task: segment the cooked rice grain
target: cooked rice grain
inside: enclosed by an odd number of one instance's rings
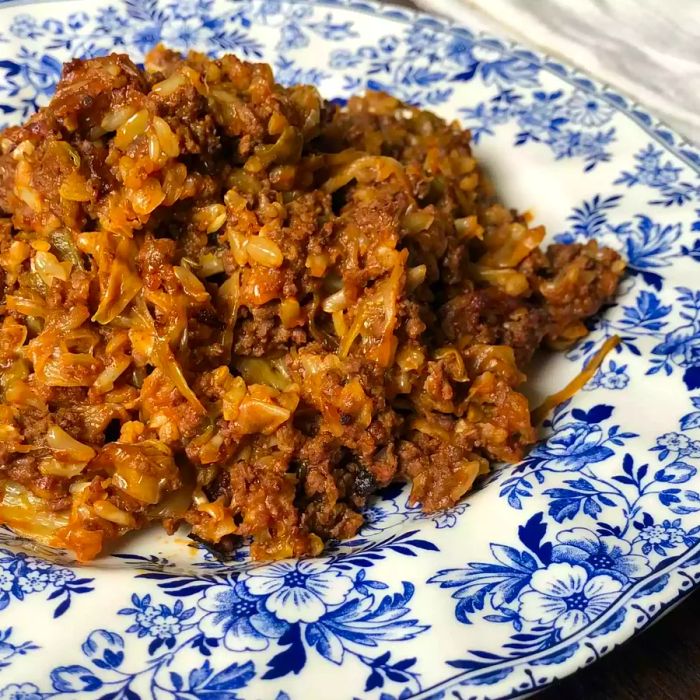
[[[268,66],[224,56],[215,61],[195,52],[184,57],[158,46],[140,71],[126,56],[114,55],[66,64],[54,99],[24,125],[7,128],[0,141],[0,521],[46,544],[71,549],[81,561],[96,557],[107,542],[158,521],[170,532],[185,522],[196,537],[217,546],[248,538],[254,558],[318,555],[327,539],[352,537],[362,523],[361,510],[372,493],[395,480],[411,481],[411,501],[430,511],[455,504],[495,460],[518,461],[535,439],[527,400],[518,390],[531,355],[542,344],[564,348],[586,332],[583,321],[613,297],[624,266],[617,254],[592,242],[540,249],[545,230],[499,203],[471,151],[469,132],[379,92],[351,98],[343,109],[324,101],[313,86],[280,87]]]

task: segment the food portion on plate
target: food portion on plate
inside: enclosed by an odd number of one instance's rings
[[[396,480],[411,481],[411,500],[429,511],[453,506],[494,461],[518,461],[535,439],[528,402],[517,388],[537,347],[565,348],[587,332],[584,321],[613,297],[625,265],[616,253],[594,242],[539,248],[546,231],[502,204],[471,152],[469,132],[380,92],[354,97],[342,106],[326,101],[311,86],[280,87],[269,66],[193,53],[185,57],[157,46],[141,69],[123,54],[67,63],[52,101],[23,124],[0,133],[0,521],[43,543],[72,550],[79,560],[93,559],[109,543],[132,530],[160,521],[170,533],[186,522],[194,537],[226,553],[249,537],[252,556],[261,560],[319,554],[327,539],[351,537],[363,523],[361,510],[372,493]]]

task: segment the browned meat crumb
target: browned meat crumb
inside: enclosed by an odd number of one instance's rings
[[[97,556],[107,542],[157,520],[170,532],[181,522],[223,557],[249,537],[254,557],[265,559],[320,553],[325,539],[351,537],[362,524],[361,510],[372,493],[396,480],[412,481],[411,499],[428,511],[451,506],[495,460],[518,461],[535,438],[526,398],[518,391],[529,359],[542,343],[564,348],[586,332],[583,321],[613,297],[624,266],[616,253],[591,243],[540,248],[545,231],[499,203],[472,154],[469,132],[384,94],[368,93],[339,108],[324,101],[313,87],[276,85],[270,67],[226,56],[214,61],[196,52],[184,57],[158,46],[141,70],[122,54],[68,63],[50,105],[0,137],[0,521],[53,546],[68,547],[83,561]]]

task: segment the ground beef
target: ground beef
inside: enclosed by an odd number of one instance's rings
[[[518,461],[535,439],[527,401],[518,389],[531,356],[542,343],[562,348],[587,332],[583,321],[612,299],[624,266],[617,254],[594,243],[540,247],[545,231],[500,203],[471,152],[469,131],[379,92],[354,97],[342,109],[323,100],[312,86],[280,87],[268,66],[225,56],[215,60],[194,52],[185,57],[158,46],[140,69],[127,56],[113,55],[67,63],[53,100],[24,123],[0,133],[0,486],[0,520],[52,546],[67,547],[84,561],[127,532],[159,520],[169,533],[186,522],[194,538],[225,558],[245,539],[258,559],[319,554],[326,539],[352,537],[363,522],[362,510],[373,493],[398,479],[411,481],[411,500],[429,511],[454,505],[494,460]],[[27,504],[20,516],[9,499]]]
[[[481,343],[493,345],[508,345],[514,349],[518,366],[525,368],[547,331],[547,311],[530,300],[510,296],[497,288],[473,289],[454,297],[439,309],[438,313],[446,342],[456,343]]]

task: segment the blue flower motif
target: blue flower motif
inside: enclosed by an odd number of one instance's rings
[[[42,28],[48,32],[58,36],[62,35],[64,32],[64,28],[63,24],[60,20],[54,19],[48,19],[42,23]]]
[[[453,527],[458,523],[458,519],[470,506],[469,502],[464,501],[448,509],[441,511],[429,513],[424,512],[419,504],[412,506],[407,506],[407,511],[412,521],[419,521],[421,520],[433,522],[437,529],[448,529]]]
[[[48,572],[48,581],[57,588],[63,588],[68,582],[73,581],[76,577],[75,573],[71,570],[67,568],[58,567],[52,566]]]
[[[610,390],[622,390],[629,384],[630,378],[627,372],[627,364],[619,365],[614,361],[610,361],[606,370],[602,368],[598,370],[592,379],[588,382],[584,388],[588,391],[598,388],[602,388]]]
[[[288,626],[265,609],[265,599],[251,594],[243,583],[232,582],[227,584],[215,585],[207,588],[202,598],[198,603],[198,607],[206,613],[198,623],[199,629],[207,638],[222,639],[225,647],[231,651],[260,650],[267,648],[270,638],[279,638]]]
[[[574,117],[580,120],[584,118],[576,109],[573,116],[563,90],[548,92],[537,90],[532,93],[530,102],[526,102],[523,95],[509,87],[503,89],[487,103],[479,103],[475,108],[463,108],[459,111],[464,114],[476,144],[482,135],[494,135],[494,126],[515,120],[521,130],[516,135],[515,146],[533,142],[546,144],[552,151],[557,159],[581,157],[586,161],[585,171],[591,170],[596,164],[610,159],[609,144],[615,140],[615,129],[589,131],[592,127],[578,123],[579,128],[570,128],[577,125]],[[523,76],[535,76],[538,68],[523,57],[518,59],[512,58],[515,63],[509,63],[509,72],[514,64],[523,70]],[[519,82],[511,76],[504,82],[508,83]],[[467,79],[468,73],[460,75],[460,79]],[[488,64],[492,71],[497,64]]]
[[[50,674],[53,688],[59,692],[70,693],[77,693],[93,691],[99,689],[104,683],[88,669],[79,665],[57,667]]]
[[[362,61],[361,57],[347,49],[336,49],[331,54],[329,64],[331,68],[338,69],[344,69],[352,67],[358,64]]]
[[[136,623],[139,627],[139,636],[147,634],[152,621],[158,614],[158,609],[150,605],[146,605],[142,607],[139,607],[139,611],[135,616]]]
[[[651,359],[651,366],[646,374],[655,374],[663,369],[667,375],[672,374],[674,365],[685,370],[683,374],[683,380],[687,387],[691,391],[700,387],[700,291],[693,290],[683,287],[678,287],[678,304],[683,310],[678,314],[683,321],[682,325],[665,334],[662,341],[651,349],[651,354],[657,356]],[[666,320],[656,326],[653,330],[659,330],[668,324]],[[672,310],[670,306],[664,307],[666,316]],[[655,333],[656,337],[660,337],[661,333]]]
[[[518,115],[517,122],[520,127],[527,132],[545,140],[552,134],[552,139],[562,125],[568,121],[562,114],[558,101],[562,93],[556,92],[551,94],[536,92],[532,104],[529,108],[521,110]]]
[[[640,543],[643,554],[648,554],[653,551],[660,555],[665,556],[667,549],[672,549],[686,542],[688,538],[688,533],[681,526],[681,519],[670,520],[666,519],[659,523],[654,523],[650,516],[645,516],[645,522],[642,524],[635,523],[635,526],[639,529],[639,533],[634,541]]]
[[[43,591],[50,583],[48,575],[49,574],[34,570],[36,571],[30,571],[18,579],[18,583],[21,590],[26,593],[30,593]]]
[[[650,201],[650,204],[659,204],[665,206],[682,205],[690,201],[700,199],[700,186],[691,182],[680,182],[682,168],[676,165],[670,160],[662,161],[664,154],[662,150],[655,148],[653,144],[649,144],[635,155],[635,163],[634,170],[624,170],[613,184],[623,184],[629,187],[641,185],[659,190],[663,198]]]
[[[507,85],[505,84],[534,85],[539,68],[536,64],[522,56],[515,55],[511,52],[498,40],[481,38],[474,40],[462,34],[455,34],[448,44],[445,51],[446,57],[461,67],[464,71],[458,75],[456,79],[469,80],[479,73],[485,84]]]
[[[265,607],[280,620],[292,623],[303,621],[308,623],[316,621],[323,617],[329,606],[341,605],[353,588],[353,580],[339,571],[332,569],[321,561],[311,560],[277,562],[253,571],[246,576],[245,585],[251,594],[265,598]]]
[[[162,41],[169,46],[176,46],[186,50],[204,46],[208,37],[208,33],[200,18],[196,17],[189,17],[177,22],[168,23],[162,29]]]
[[[39,559],[35,557],[27,557],[24,561],[26,568],[31,571],[40,571],[47,572],[51,581],[53,576],[54,577],[59,575],[72,578],[76,577],[69,569],[65,569],[53,565],[50,561]]]
[[[372,535],[397,526],[406,521],[409,516],[405,513],[400,512],[396,503],[376,501],[370,506],[364,509],[363,513],[365,521],[360,534],[364,536]]]
[[[25,14],[20,14],[14,18],[10,27],[10,32],[18,38],[34,38],[39,32],[39,31],[36,21],[32,16]]]
[[[74,572],[54,564],[23,553],[0,548],[0,611],[8,606],[13,599],[23,600],[26,596],[52,589],[48,597],[49,600],[56,600],[58,604],[54,612],[54,617],[60,617],[70,608],[72,595],[86,593],[94,590],[88,585],[94,580],[89,578],[77,578]]]
[[[568,129],[562,130],[556,126],[558,119],[565,119],[559,116],[554,122],[548,142],[553,151],[558,159],[562,158],[583,157],[587,163],[586,170],[592,169],[596,163],[609,160],[609,155],[605,147],[615,139],[613,128],[605,132],[598,132],[592,133],[576,131]]]
[[[683,368],[694,367],[700,365],[700,330],[695,322],[680,327],[665,336],[664,341],[656,346],[652,350],[652,354],[667,355],[677,365]]]
[[[587,528],[575,528],[558,533],[556,538],[559,543],[552,548],[552,562],[566,562],[583,566],[591,574],[606,574],[619,579],[622,583],[645,576],[651,572],[647,557],[632,553],[632,545],[625,540],[612,536],[600,537]]]
[[[48,55],[44,55],[40,57],[35,55],[34,60],[21,64],[21,72],[25,82],[36,91],[37,95],[49,97],[53,92],[61,74],[61,63],[54,58]]]
[[[297,23],[292,22],[283,27],[280,36],[280,46],[281,50],[287,50],[303,48],[308,45],[309,41],[308,37]]]
[[[146,25],[140,27],[133,35],[131,42],[137,47],[140,52],[145,53],[162,40],[162,27],[155,24]]]
[[[89,19],[88,15],[84,12],[77,12],[69,15],[67,23],[69,28],[76,30],[80,29],[85,26]]]
[[[656,442],[658,446],[668,451],[685,452],[690,447],[691,441],[686,435],[676,432],[670,432],[657,437]]]
[[[168,646],[173,646],[176,638],[186,626],[186,621],[196,613],[194,608],[185,609],[182,601],[178,600],[172,608],[162,604],[157,606],[151,604],[151,596],[147,595],[140,599],[135,593],[131,599],[134,608],[121,609],[118,614],[133,616],[135,621],[127,630],[127,632],[136,632],[139,638],[147,636],[153,637],[155,641],[166,642]],[[159,644],[152,648],[157,649]]]
[[[9,684],[0,690],[0,700],[42,700],[43,696],[38,687],[32,683],[23,683],[19,684]]]
[[[563,639],[573,634],[604,613],[615,600],[622,589],[622,584],[618,579],[606,574],[591,575],[585,567],[564,562],[555,562],[533,574],[530,581],[530,589],[520,595],[518,602],[518,611],[522,619],[552,628],[556,631],[559,639]]]
[[[15,578],[14,574],[10,571],[6,569],[0,569],[0,591],[6,592],[10,592],[14,588],[15,582]]]
[[[603,388],[611,390],[622,390],[629,384],[629,377],[627,374],[615,372],[605,372],[600,374],[599,385]]]
[[[182,620],[176,615],[169,611],[161,611],[152,617],[150,629],[149,633],[154,637],[165,639],[177,636],[182,630]]]
[[[428,26],[421,24],[410,28],[407,32],[404,39],[409,48],[409,54],[420,55],[425,50],[433,50],[440,42],[440,36]]]
[[[598,425],[577,421],[562,425],[547,441],[536,446],[529,457],[540,465],[554,471],[575,471],[591,463],[603,461],[612,455],[613,451],[608,447],[604,445],[605,440],[602,429]]]
[[[662,155],[662,151],[655,149],[651,144],[636,157],[638,162],[636,176],[639,182],[648,186],[655,187],[663,187],[674,183],[678,178],[681,168],[676,167],[669,161],[662,164],[661,159]]]
[[[98,629],[91,633],[81,647],[83,654],[88,658],[97,666],[105,669],[116,668],[120,666],[124,658],[124,641],[121,636],[103,629]]]
[[[97,23],[103,32],[109,34],[118,34],[124,30],[127,27],[128,23],[127,19],[112,6],[107,7],[99,10],[97,14]]]
[[[571,122],[587,127],[596,127],[606,123],[610,120],[614,112],[613,108],[601,100],[581,92],[577,92],[565,103],[565,108]]]
[[[662,155],[662,152],[655,149],[653,144],[649,144],[646,148],[640,151],[635,157],[638,163],[638,169],[640,172],[651,173],[653,174],[660,166],[660,159]]]
[[[170,6],[174,17],[181,19],[199,18],[200,25],[203,17],[206,17],[212,4],[210,0],[179,0]]]
[[[400,39],[395,36],[386,36],[381,38],[379,42],[379,46],[382,51],[386,53],[392,53],[399,47],[400,43]]]

